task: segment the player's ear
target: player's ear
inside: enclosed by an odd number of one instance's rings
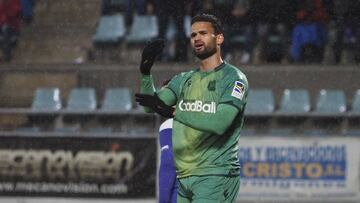
[[[216,35],[216,41],[217,45],[221,45],[224,41],[224,36],[221,32],[220,34]]]

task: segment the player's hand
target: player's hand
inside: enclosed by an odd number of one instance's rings
[[[169,106],[164,103],[157,95],[155,92],[155,95],[141,94],[135,94],[136,102],[140,103],[139,104],[139,105],[150,108],[156,112],[160,115],[164,117],[169,118],[173,117],[174,109],[172,106]]]
[[[161,55],[164,47],[165,45],[165,40],[163,39],[156,39],[147,43],[144,48],[142,52],[142,57],[140,66],[140,70],[142,74],[146,75],[150,75],[150,71],[153,64],[157,57]]]

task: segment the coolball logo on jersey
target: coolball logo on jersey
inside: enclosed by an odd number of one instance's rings
[[[187,101],[181,100],[179,104],[179,109],[182,111],[197,112],[212,113],[216,113],[216,103],[214,102],[204,102],[199,100],[191,101]]]

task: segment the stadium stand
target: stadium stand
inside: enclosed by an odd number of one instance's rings
[[[16,64],[21,63],[69,63],[86,61],[88,49],[91,47],[92,37],[96,28],[96,24],[101,14],[100,10],[101,0],[75,0],[63,1],[37,0],[34,9],[34,14],[32,23],[22,27],[21,36],[18,41],[17,46],[14,50],[12,63]]]
[[[303,135],[311,137],[312,136],[324,136],[335,135],[330,131],[325,130],[327,129],[304,129],[303,133],[302,133]]]
[[[268,135],[275,136],[292,136],[294,133],[294,129],[292,128],[271,128],[267,133]]]
[[[176,27],[174,21],[171,19],[169,23],[168,28],[166,35],[166,38],[169,40],[173,40],[175,39],[176,31]],[[190,37],[191,29],[191,17],[188,15],[184,17],[184,27],[185,33],[188,38]]]
[[[134,18],[133,23],[130,29],[129,33],[126,38],[126,42],[129,44],[145,43],[147,41],[158,36],[158,26],[156,16],[150,15],[135,15]]]
[[[157,151],[149,147],[148,137],[156,141],[159,125],[163,119],[157,115],[144,113],[143,108],[134,104],[133,93],[139,92],[139,73],[138,68],[140,51],[145,42],[157,36],[158,30],[156,12],[135,14],[131,25],[127,19],[126,0],[36,0],[31,23],[22,25],[18,43],[13,53],[13,60],[9,63],[0,64],[0,132],[4,137],[2,146],[6,146],[6,139],[13,139],[21,151],[30,149],[39,150],[46,148],[55,153],[63,151],[68,152],[73,146],[75,156],[80,150],[95,151],[104,150],[105,153],[117,153],[132,148],[137,162],[138,157],[146,157]],[[360,76],[360,70],[356,60],[359,38],[358,30],[348,25],[341,25],[336,22],[326,22],[327,33],[324,50],[325,55],[320,63],[306,64],[292,61],[289,54],[292,28],[295,22],[283,22],[292,20],[291,9],[272,9],[282,2],[277,0],[259,1],[259,9],[254,10],[260,19],[251,19],[253,43],[248,62],[243,62],[236,54],[241,54],[249,40],[242,33],[233,38],[234,56],[226,61],[238,67],[247,75],[250,87],[244,126],[240,134],[253,141],[254,146],[263,147],[264,151],[279,146],[299,148],[330,146],[336,150],[344,146],[341,140],[347,141],[345,158],[331,163],[318,161],[322,158],[320,154],[314,162],[302,162],[315,168],[304,168],[303,174],[321,172],[325,181],[334,181],[334,185],[329,185],[329,189],[338,187],[340,192],[349,188],[354,189],[352,173],[360,170],[353,168],[355,144],[350,142],[360,138],[360,87],[357,81]],[[157,87],[167,78],[196,67],[191,59],[188,63],[175,63],[163,59],[156,62],[152,72]],[[270,162],[267,169],[260,161],[255,167],[248,170],[256,176],[260,174],[279,175],[277,166],[278,162]],[[174,24],[169,24],[167,35],[168,40],[166,54],[174,55],[176,30]],[[187,13],[185,19],[185,27],[187,38],[190,34],[190,17],[196,12]],[[38,138],[46,140],[55,139],[58,147],[45,141],[44,148],[34,142]],[[105,1],[110,3],[112,10],[107,14],[101,13],[102,6]],[[337,60],[334,52],[335,42],[339,38],[343,38],[337,51],[341,57]],[[276,12],[285,13],[281,17],[273,16],[276,20],[275,25],[269,17],[268,12]],[[315,197],[310,191],[300,192],[301,183],[295,193],[307,195],[301,197]],[[284,27],[283,33],[275,33],[270,30],[271,26]],[[258,183],[263,188],[267,187],[267,182],[247,182],[251,187]],[[98,169],[99,176],[117,172]],[[153,183],[157,174],[146,171]],[[311,184],[311,191],[316,190],[323,185]],[[150,164],[155,164],[156,156],[148,158]],[[340,176],[330,176],[332,168]],[[70,146],[69,138],[75,138],[75,144]],[[68,159],[57,159],[59,166]],[[276,192],[286,188],[276,189],[274,185],[268,184]],[[9,144],[9,151],[15,151],[13,145]],[[272,138],[285,141],[273,143]],[[268,139],[267,145],[262,146],[262,141]],[[27,173],[35,172],[27,166]],[[279,185],[286,182],[281,177]],[[118,138],[119,142],[113,142],[112,138]],[[297,174],[291,177],[297,182]],[[85,141],[95,140],[92,145]],[[86,168],[86,163],[77,165]],[[79,184],[88,184],[87,179]],[[322,171],[317,167],[328,167]],[[338,33],[341,26],[344,33]],[[262,158],[256,155],[248,158]],[[148,162],[142,162],[140,166],[144,166]],[[342,169],[351,171],[342,173]],[[59,175],[62,171],[53,171]],[[333,193],[330,198],[338,195]],[[135,191],[134,196],[140,195]],[[23,143],[29,143],[28,147]],[[22,198],[16,194],[16,198]]]
[[[58,88],[37,88],[35,94],[32,105],[32,107],[31,107],[33,111],[56,111],[61,109],[62,105],[60,95],[60,89]]]
[[[107,88],[102,99],[101,105],[97,106],[96,93],[94,88],[76,88],[72,89],[68,97],[68,106],[61,108],[61,100],[58,88],[39,88],[35,91],[33,103],[30,108],[10,109],[1,109],[2,114],[27,114],[30,122],[16,129],[20,132],[32,132],[31,128],[39,129],[40,132],[45,131],[52,131],[62,133],[82,132],[107,133],[127,132],[133,135],[143,134],[150,129],[156,123],[161,121],[157,115],[147,114],[133,106],[131,98],[131,89],[123,87],[111,88]],[[248,103],[248,110],[246,110],[246,120],[244,128],[243,135],[248,136],[259,134],[265,135],[287,136],[297,134],[311,136],[324,136],[338,134],[342,134],[348,136],[357,136],[360,129],[358,129],[359,117],[356,111],[358,103],[357,92],[355,93],[353,98],[352,107],[346,111],[346,98],[343,91],[331,89],[323,89],[319,91],[319,95],[316,101],[315,109],[311,110],[310,105],[310,96],[307,89],[285,89],[278,104],[276,104],[272,89],[252,89],[249,94]],[[146,126],[138,126],[137,123],[144,123]],[[287,103],[291,101],[291,106]]]
[[[305,134],[311,135],[315,134],[322,135],[332,135],[341,133],[341,129],[346,115],[347,106],[345,94],[342,90],[334,89],[321,89],[318,95],[315,108],[312,114],[312,126],[305,129]]]
[[[113,129],[110,127],[97,127],[93,128],[90,128],[86,131],[92,134],[109,134],[113,132]]]
[[[111,6],[111,11],[114,12],[124,11],[126,6],[127,1],[125,0],[110,0],[109,3],[110,8]]]
[[[67,125],[74,125],[80,129],[81,127],[85,125],[93,119],[93,115],[90,114],[95,111],[97,107],[97,100],[95,90],[92,88],[87,88],[81,87],[83,88],[76,88],[72,89],[69,95],[66,110],[67,113],[63,116],[63,122]]]
[[[263,67],[243,67],[252,83],[246,115],[245,130],[254,128],[255,133],[267,134],[271,128],[294,128],[298,134],[303,134],[307,127],[323,128],[313,121],[313,117],[330,117],[335,119],[342,118],[341,123],[346,123],[350,120],[356,120],[357,115],[352,110],[352,106],[356,98],[354,94],[358,88],[357,84],[353,82],[358,77],[355,69],[348,68],[341,70],[331,67],[321,70],[322,66],[302,67],[287,67],[283,69],[267,66]],[[85,113],[82,117],[90,116],[100,118],[118,117],[112,122],[107,124],[93,119],[89,122],[83,122],[80,127],[82,132],[86,132],[89,127],[115,127],[113,132],[124,132],[130,130],[130,126],[145,122],[149,123],[149,129],[155,130],[151,126],[156,126],[149,120],[141,121],[141,117],[151,115],[137,110],[136,106],[132,106],[130,110],[123,113],[112,111],[103,111],[107,89],[116,87],[129,88],[129,103],[133,104],[131,92],[138,91],[137,77],[134,73],[137,69],[136,64],[129,66],[126,70],[118,69],[118,65],[85,65],[68,66],[68,69],[61,70],[60,67],[66,67],[66,65],[58,66],[52,66],[46,69],[46,74],[42,74],[40,69],[30,70],[27,65],[20,73],[18,70],[6,69],[1,70],[2,83],[0,83],[2,104],[0,119],[2,129],[6,130],[32,126],[27,119],[29,115],[40,114],[31,110],[35,91],[34,85],[45,87],[58,87],[61,91],[61,100],[65,105],[70,97],[69,91],[76,86],[93,88],[100,102],[93,111],[78,111],[77,114]],[[346,98],[349,108],[344,113],[320,113],[316,111],[317,97],[320,89],[340,89],[345,86],[344,90]],[[287,89],[296,90],[300,88],[309,92],[309,99],[313,108],[308,113],[282,112],[282,100]],[[272,92],[274,101],[270,113],[248,113],[250,109],[260,110],[251,106],[259,102],[271,101],[271,99],[256,99],[255,103],[251,102],[252,91],[263,90],[265,86]],[[154,78],[158,79],[155,84],[161,84],[161,78],[168,78],[177,73],[181,67],[188,67],[180,64],[171,68],[166,64],[159,64],[154,71]],[[54,122],[64,122],[62,118],[76,114],[75,110],[70,112],[64,104],[64,107],[56,112],[47,112],[58,117]],[[252,126],[250,120],[256,118],[271,120],[267,125],[258,125]],[[294,123],[286,123],[278,122],[280,118],[286,121],[295,120],[300,117],[305,121]],[[343,130],[356,128],[358,124],[349,125],[337,124]],[[53,124],[46,128],[40,126],[42,131],[52,130],[56,127],[63,127],[58,124]],[[22,83],[9,84],[17,78],[26,78],[26,80],[16,80]],[[7,105],[10,101],[21,102],[16,106]],[[28,98],[22,95],[28,91],[32,96]],[[339,73],[347,74],[346,78],[338,77]],[[73,81],[66,79],[70,77],[79,78]],[[64,86],[62,81],[69,81],[68,85]],[[5,96],[12,92],[13,97]],[[333,134],[343,131],[337,129]],[[307,83],[302,82],[308,77]],[[58,76],[63,79],[53,79]],[[13,77],[15,74],[22,77]],[[13,118],[16,114],[17,119]]]
[[[64,67],[75,78],[71,84],[65,86],[59,86],[65,97],[60,99],[60,106],[62,101],[70,101],[67,97],[68,90],[77,86],[94,88],[94,95],[103,99],[99,109],[96,104],[90,108],[82,110],[76,106],[71,110],[70,103],[64,108],[56,107],[57,115],[68,115],[77,111],[90,114],[102,114],[106,117],[115,110],[109,110],[115,108],[119,112],[123,111],[130,114],[134,112],[141,114],[145,112],[138,110],[132,105],[131,94],[138,88],[134,74],[134,65],[125,65],[133,59],[138,60],[138,51],[136,57],[128,56],[119,64],[105,65],[105,72],[100,71],[104,67],[88,63],[81,67],[61,65],[76,61],[79,57],[84,57],[85,51],[82,47],[105,43],[116,44],[125,41],[127,45],[142,43],[157,36],[158,30],[156,15],[134,15],[132,26],[127,30],[124,17],[126,11],[122,8],[108,15],[101,16],[102,0],[81,0],[61,1],[53,2],[49,0],[38,0],[34,9],[34,21],[30,24],[25,26],[14,54],[14,64],[27,64],[48,63],[47,70],[54,69],[54,72],[50,71],[47,76],[53,77],[57,71]],[[321,66],[280,66],[278,73],[271,74],[267,70],[269,64],[259,68],[244,67],[245,71],[249,76],[252,85],[246,112],[248,117],[284,118],[289,120],[301,114],[306,118],[321,115],[338,117],[351,116],[353,120],[360,108],[357,94],[353,97],[351,104],[349,98],[356,85],[350,84],[350,80],[336,77],[336,80],[341,80],[338,85],[328,82],[324,84],[316,84],[317,80],[325,81],[334,69],[334,76],[342,73],[356,76],[357,72],[355,66],[346,68],[342,70],[335,66],[325,68]],[[336,112],[329,111],[336,104],[326,104],[333,100],[324,95],[324,99],[316,98],[315,94],[322,88],[339,88],[347,86],[344,90],[346,94]],[[18,96],[20,99],[9,97],[3,97],[5,107],[10,103],[14,103],[14,107],[26,108],[25,103],[32,106],[22,112],[35,116],[34,112],[40,110],[44,104],[24,101],[28,98]],[[192,64],[181,66],[174,64],[161,64],[153,74],[170,77]],[[115,95],[120,93],[115,90],[111,93],[105,90],[113,86],[129,88],[129,93],[124,97]],[[264,35],[273,43],[279,43],[283,41],[282,35],[275,35],[270,33]],[[124,7],[124,0],[110,0],[111,7]],[[37,87],[50,86],[48,81],[35,79]],[[188,13],[185,19],[186,34],[189,36],[190,15]],[[268,88],[267,96],[257,96],[257,92],[264,88]],[[169,25],[168,36],[172,37],[176,34],[173,25]],[[11,86],[7,75],[3,72],[2,76],[7,83],[4,90]],[[315,75],[317,79],[310,79],[305,83],[301,83],[310,75]],[[131,50],[127,47],[124,51],[120,51],[122,55],[129,54]],[[30,66],[26,78],[31,78],[30,74],[35,73]],[[239,43],[244,43],[244,38],[240,34]],[[27,66],[15,65],[21,69],[27,69]],[[125,80],[118,78],[126,74]],[[349,100],[349,108],[347,112],[346,104]],[[30,83],[30,79],[20,83]],[[43,70],[38,67],[39,75]],[[15,84],[16,89],[23,87]],[[26,92],[20,88],[19,92]],[[233,62],[238,65],[238,60]],[[16,92],[14,87],[11,92]],[[28,92],[33,90],[29,87]],[[55,66],[54,63],[61,63]],[[327,69],[332,69],[328,73]],[[2,91],[3,96],[6,91]],[[357,36],[353,35],[351,39]],[[97,76],[93,76],[94,72]],[[13,102],[23,101],[18,103]]]
[[[36,127],[21,127],[23,128],[18,128],[14,131],[18,132],[22,133],[20,132],[27,133],[38,133],[42,130],[40,128]]]
[[[353,99],[351,112],[356,113],[360,113],[360,90],[357,90],[355,94],[354,95]]]
[[[350,129],[346,130],[343,134],[343,135],[348,136],[360,136],[360,130],[358,129]]]
[[[347,124],[346,129],[343,130],[345,136],[360,136],[360,94],[360,90],[358,90],[354,93],[351,104],[351,108],[349,111],[349,116]]]
[[[97,107],[97,101],[95,91],[93,88],[75,88],[71,90],[68,100],[66,108],[67,110],[76,112],[77,111],[94,111]]]
[[[248,39],[247,40],[246,36],[242,35],[235,35],[237,36],[233,36],[230,40],[230,41],[232,45],[237,47],[241,47],[245,46],[245,44]]]
[[[119,14],[115,15],[109,16],[102,16],[99,21],[96,31],[95,36],[94,34],[93,40],[95,44],[116,44],[120,43],[123,39],[125,35],[126,30],[124,16]]]
[[[275,101],[273,93],[271,89],[250,89],[249,93],[248,94],[248,98],[247,105],[245,109],[246,121],[246,125],[251,128],[255,128],[257,133],[263,134],[267,131],[269,124],[270,126],[271,116],[274,112],[275,108]]]
[[[107,88],[104,95],[103,99],[102,104],[99,110],[99,114],[97,117],[98,122],[101,123],[101,126],[105,126],[108,128],[114,128],[111,126],[119,126],[121,132],[121,128],[127,127],[120,125],[126,125],[124,119],[124,118],[130,114],[133,108],[131,97],[132,97],[131,92],[129,88]],[[119,128],[115,128],[114,130],[119,130]]]
[[[123,15],[119,14],[111,15],[101,16],[94,36],[93,35],[93,40],[94,46],[93,55],[91,59],[95,61],[99,61],[110,60],[117,61],[122,59],[121,53],[124,52],[122,44],[124,40],[126,32],[125,20]]]
[[[128,31],[125,39],[126,45],[126,61],[129,63],[136,63],[138,62],[139,50],[142,49],[143,45],[148,41],[157,37],[159,32],[158,27],[158,21],[155,15],[139,15],[136,14],[133,16],[133,20],[131,25]]]
[[[75,126],[76,127],[67,127],[55,128],[54,131],[55,133],[64,134],[70,134],[79,133],[80,129],[79,128]]]
[[[119,112],[124,111],[129,111],[133,108],[131,100],[131,94],[129,88],[110,88],[106,90],[103,102],[102,103],[101,110],[104,111],[114,111]]]
[[[303,89],[285,89],[283,93],[280,105],[280,107],[279,111],[285,113],[306,113],[310,111],[311,106],[309,93],[307,90]]]
[[[347,108],[346,107],[346,98],[344,92],[341,90],[331,90],[324,89],[320,90],[315,110],[315,112],[320,113],[333,113],[340,114],[345,112]]]
[[[31,107],[32,113],[28,115],[28,118],[31,124],[32,125],[37,127],[35,128],[49,129],[53,128],[55,119],[59,116],[57,112],[62,109],[62,104],[60,96],[60,89],[58,88],[37,88],[35,92],[34,98]]]
[[[273,113],[275,109],[275,105],[274,96],[272,90],[268,89],[257,89],[255,90],[250,90],[249,92],[247,106],[245,110],[245,113],[249,115],[254,114],[268,114]]]

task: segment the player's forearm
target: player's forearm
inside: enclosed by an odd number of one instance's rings
[[[154,95],[155,91],[156,91],[155,88],[152,76],[150,75],[145,75],[141,74],[141,80],[140,93],[145,94]]]
[[[232,123],[236,116],[239,110],[237,108],[227,104],[221,104],[217,106],[216,113],[209,113],[205,114],[205,113],[182,111],[177,109],[174,119],[186,125],[196,129],[213,133],[220,135],[226,132],[228,128]]]
[[[151,75],[147,75],[141,74],[141,78],[140,93],[145,94],[154,95],[155,91],[155,88],[152,76]],[[147,107],[144,107],[144,111],[148,113],[152,113],[155,112],[151,109]]]
[[[153,80],[151,75],[142,75],[141,79],[141,83],[140,92],[143,94],[154,95],[154,94],[156,91],[155,89]],[[176,104],[176,96],[170,89],[166,88],[162,88],[161,90],[157,91],[157,93],[158,97],[166,104],[170,106],[172,106]],[[145,107],[144,108],[145,112],[149,113],[153,113],[154,112],[151,108]]]
[[[176,96],[170,89],[166,88],[163,88],[157,92],[158,95],[161,100],[166,104],[170,106],[174,106],[176,103]]]

